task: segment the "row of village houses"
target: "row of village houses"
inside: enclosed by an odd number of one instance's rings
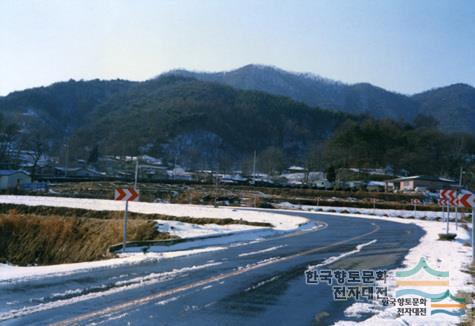
[[[239,171],[227,174],[214,172],[210,170],[187,171],[181,167],[169,168],[148,162],[139,165],[139,181],[163,182],[172,181],[232,184],[252,184],[269,186],[309,187],[330,190],[356,190],[396,192],[417,192],[434,191],[455,186],[455,181],[443,178],[423,175],[398,177],[381,180],[381,176],[385,176],[387,172],[374,169],[359,170],[358,173],[364,173],[366,177],[362,180],[352,180],[349,176],[345,178],[340,177],[334,182],[328,181],[324,172],[316,171],[307,171],[301,167],[294,166],[290,167],[280,175],[272,176],[262,173],[257,173],[249,175],[245,175]],[[86,166],[76,167],[55,167],[49,170],[49,174],[45,174],[46,169],[39,169],[37,176],[42,181],[57,180],[62,178],[75,181],[88,180],[120,179],[129,180],[134,178],[134,170],[132,165],[129,169],[116,169],[113,173],[100,171]],[[28,190],[45,189],[45,183],[36,183],[32,182],[30,173],[25,170],[0,170],[0,190],[16,188]]]
[[[127,156],[123,157],[113,156],[104,156],[95,164],[89,164],[83,160],[76,160],[73,166],[57,163],[46,157],[42,157],[37,163],[34,174],[35,180],[46,181],[65,179],[73,181],[115,179],[129,180],[135,177],[136,168],[140,181],[161,182],[172,181],[231,184],[252,184],[272,186],[308,187],[331,190],[359,190],[395,192],[393,191],[410,192],[434,191],[456,185],[453,180],[438,177],[426,176],[407,176],[407,171],[394,172],[391,168],[377,169],[357,168],[337,169],[336,181],[330,182],[324,172],[318,171],[308,171],[303,167],[291,166],[279,175],[270,175],[263,173],[251,173],[245,174],[240,171],[235,171],[231,173],[220,173],[210,170],[200,170],[190,171],[178,166],[166,166],[161,159],[146,155],[138,157]],[[12,188],[34,189],[43,188],[33,184],[31,178],[32,162],[24,161],[17,170],[8,169],[0,170],[0,190]],[[402,177],[395,177],[396,174],[406,175]]]

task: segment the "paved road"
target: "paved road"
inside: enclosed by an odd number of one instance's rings
[[[330,286],[322,284],[309,286],[305,284],[304,273],[307,266],[321,263],[326,259],[355,250],[357,245],[377,240],[357,253],[345,257],[327,266],[328,268],[373,269],[390,269],[399,267],[408,250],[416,245],[424,232],[418,226],[378,220],[300,213],[291,213],[304,216],[316,221],[320,228],[314,230],[270,238],[264,241],[233,246],[225,250],[113,268],[96,269],[92,272],[85,272],[51,278],[13,283],[0,283],[0,325],[86,324],[137,325],[268,325],[326,325],[345,318],[343,312],[351,302],[333,302]]]

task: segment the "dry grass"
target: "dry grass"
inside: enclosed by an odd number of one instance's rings
[[[123,212],[119,211],[98,211],[58,207],[36,206],[1,204],[0,209],[0,262],[5,261],[20,265],[37,264],[41,265],[87,261],[112,257],[108,252],[109,246],[122,242]],[[169,220],[198,224],[216,224],[220,225],[239,224],[267,227],[272,226],[268,223],[250,222],[242,220],[207,218],[176,217],[158,214],[147,214],[129,213],[128,234],[128,241],[140,241],[175,239],[167,233],[161,233],[156,230],[154,219]]]
[[[122,241],[122,220],[116,219],[104,219],[76,217],[66,217],[59,215],[42,216],[40,215],[20,213],[14,209],[6,213],[0,214],[0,257],[9,262],[20,265],[35,264],[47,264],[68,263],[95,260],[111,257],[108,253],[108,246]],[[155,221],[135,219],[128,222],[128,241],[170,239],[170,235],[166,233],[160,233],[154,228]]]
[[[12,204],[2,204],[0,207],[0,214],[8,214],[13,211],[19,214],[49,216],[66,216],[101,219],[123,219],[123,211],[97,211],[84,209],[60,207],[42,206],[32,206]],[[229,218],[220,219],[218,218],[202,218],[178,217],[160,214],[142,214],[129,212],[129,219],[150,220],[155,220],[159,219],[164,220],[171,220],[202,225],[207,224],[216,224],[221,225],[236,224],[257,226],[266,227],[271,227],[271,224],[262,222],[251,222],[243,220],[236,220]]]

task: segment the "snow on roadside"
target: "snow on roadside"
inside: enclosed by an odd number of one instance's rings
[[[222,207],[216,208],[212,206],[156,203],[136,202],[129,202],[129,211],[138,213],[151,214],[161,214],[180,217],[203,218],[230,218],[236,220],[242,220],[250,222],[262,222],[272,224],[275,230],[288,231],[296,229],[301,225],[308,221],[306,218],[286,215],[268,213],[263,211],[255,211],[243,210],[227,207]],[[96,210],[119,211],[124,210],[124,202],[111,200],[58,197],[34,196],[24,196],[2,195],[0,198],[0,203],[9,204],[20,204],[32,206],[47,206],[77,208]]]
[[[442,219],[446,219],[446,214],[441,211],[435,211],[405,210],[368,208],[346,207],[322,206],[301,205],[297,205],[286,202],[283,202],[275,205],[276,208],[289,209],[300,209],[308,211],[334,212],[339,213],[360,214],[387,217],[395,217],[410,218],[431,220]],[[452,211],[450,215],[450,220],[455,220],[455,215]]]
[[[455,231],[453,225],[451,232],[457,233],[457,241],[438,241],[438,233],[445,233],[445,223],[441,222],[399,219],[382,217],[384,219],[404,223],[413,223],[422,227],[427,232],[420,241],[419,245],[410,250],[403,263],[406,268],[411,268],[417,265],[420,259],[424,257],[428,264],[434,269],[444,271],[449,271],[449,277],[450,291],[455,294],[460,291],[463,292],[473,293],[475,290],[470,274],[462,271],[467,270],[471,260],[471,247],[463,245],[470,240],[469,232],[465,229],[460,227]],[[397,312],[395,308],[389,308],[385,309],[381,305],[373,304],[356,303],[345,310],[345,315],[350,316],[357,316],[367,313],[377,313],[372,317],[359,323],[355,322],[342,321],[335,324],[339,326],[346,325],[402,325],[457,325],[460,321],[460,317],[443,314],[437,314],[432,316],[420,317],[398,317]],[[394,271],[391,271],[388,283],[394,284]],[[375,217],[356,215],[367,218],[377,218]]]
[[[465,272],[472,261],[472,252],[470,244],[470,225],[468,230],[459,226],[457,230],[452,222],[449,231],[458,235],[455,241],[439,241],[438,233],[446,233],[446,223],[440,221],[390,217],[391,216],[405,216],[405,210],[378,210],[341,207],[326,207],[336,212],[315,211],[316,206],[301,206],[303,210],[312,211],[312,213],[391,221],[406,224],[413,223],[423,228],[426,233],[420,240],[419,244],[410,250],[403,263],[404,268],[413,268],[423,256],[428,264],[436,270],[449,271],[449,277],[450,291],[455,294],[459,292],[474,293],[475,289],[471,275]],[[336,322],[336,326],[357,325],[456,325],[461,321],[459,317],[442,314],[421,318],[413,317],[398,317],[396,311],[390,308],[385,308],[378,304],[357,302],[345,310],[346,317],[357,317],[367,314],[375,314],[370,318],[361,322],[344,321]],[[437,216],[436,212],[423,212],[431,219]],[[394,284],[394,271],[390,271],[388,281]],[[285,208],[300,208],[298,205],[284,204]],[[343,211],[349,211],[354,213],[340,213]],[[368,215],[363,212],[369,212],[373,215]]]
[[[10,282],[28,280],[39,278],[63,276],[103,268],[113,268],[121,266],[132,265],[147,262],[156,262],[165,258],[171,258],[196,254],[205,252],[209,252],[226,249],[225,247],[209,247],[197,249],[176,251],[172,252],[139,254],[134,254],[118,255],[121,257],[104,260],[88,262],[39,266],[16,266],[5,264],[0,264],[0,284],[3,282]]]
[[[260,228],[262,229],[243,231],[234,233],[230,233],[222,235],[212,236],[201,238],[192,238],[188,241],[182,242],[167,246],[162,245],[140,246],[128,246],[126,249],[126,254],[142,253],[144,249],[148,252],[171,252],[215,246],[224,246],[229,247],[234,246],[238,246],[253,242],[263,241],[267,237],[274,235],[278,232],[270,228]]]

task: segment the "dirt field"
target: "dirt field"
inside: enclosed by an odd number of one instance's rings
[[[407,209],[412,211],[411,199],[417,198],[422,199],[420,195],[377,192],[355,191],[333,191],[303,188],[256,187],[241,185],[226,185],[196,184],[192,185],[155,183],[139,183],[138,187],[140,191],[140,201],[157,202],[204,204],[212,205],[214,204],[232,206],[254,206],[266,208],[271,208],[273,203],[286,202],[296,204],[355,207],[368,208]],[[69,182],[52,184],[50,187],[54,194],[59,196],[112,199],[115,188],[130,186],[124,183],[112,182]],[[418,210],[438,210],[437,204],[419,206]]]

